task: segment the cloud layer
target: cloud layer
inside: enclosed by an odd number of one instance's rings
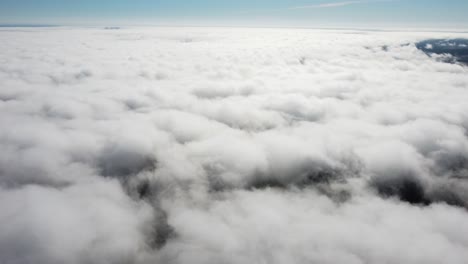
[[[0,29],[0,259],[2,263],[396,263],[465,263],[468,258],[468,84],[468,70],[464,65],[446,63],[445,55],[427,55],[414,44],[426,39],[467,38],[463,33],[398,32],[278,29],[161,28],[107,30],[103,29],[39,28],[37,29]]]

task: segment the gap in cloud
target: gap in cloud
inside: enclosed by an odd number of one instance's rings
[[[463,39],[432,39],[426,40],[416,43],[416,47],[431,56],[434,55],[440,55],[443,57],[436,57],[445,62],[453,63],[457,62],[468,66],[468,39]]]

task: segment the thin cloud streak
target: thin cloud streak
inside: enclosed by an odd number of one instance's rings
[[[391,2],[395,0],[362,0],[360,1],[351,1],[333,2],[318,4],[309,5],[301,6],[294,6],[285,8],[277,9],[261,10],[264,12],[274,12],[290,10],[310,9],[314,9],[331,8],[341,7],[358,4],[374,3],[383,2]],[[253,11],[245,11],[240,13],[244,14],[247,14],[256,13]]]
[[[336,2],[319,4],[302,6],[299,6],[287,8],[289,10],[306,9],[310,9],[327,8],[340,7],[357,4],[371,3],[380,2],[387,2],[392,0],[376,0],[374,1],[350,1]]]
[[[345,2],[337,2],[331,3],[317,4],[313,5],[299,6],[287,8],[288,10],[305,9],[325,8],[339,7],[351,5],[356,4],[366,3],[370,1],[347,1]]]

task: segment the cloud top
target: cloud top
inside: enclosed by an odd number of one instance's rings
[[[427,39],[467,38],[465,33],[347,31],[340,30],[201,28],[121,28],[117,30],[66,28],[0,29],[0,263],[247,263],[465,263],[468,258],[468,132],[468,78],[466,66],[449,59],[450,54],[427,54],[415,44]]]

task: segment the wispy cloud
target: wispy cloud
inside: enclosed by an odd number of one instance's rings
[[[331,2],[318,4],[314,4],[301,6],[294,6],[277,9],[262,10],[262,12],[275,12],[289,10],[311,9],[332,8],[334,8],[346,6],[358,4],[374,3],[383,2],[391,2],[396,0],[355,0],[353,1],[349,1]],[[246,14],[257,12],[258,12],[258,10],[256,11],[245,11],[241,13]]]
[[[350,5],[359,4],[369,3],[382,2],[387,2],[392,0],[360,0],[356,1],[348,1],[336,2],[317,4],[301,6],[297,6],[286,8],[288,10],[305,9],[309,9],[328,8],[341,7]]]

